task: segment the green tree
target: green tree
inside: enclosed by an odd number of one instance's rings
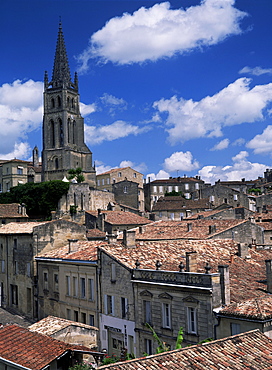
[[[157,350],[156,348],[156,353],[162,353],[170,350],[170,347],[166,345],[166,343],[161,340],[153,328],[149,323],[146,323],[145,326],[150,329],[155,340],[157,341],[158,345]],[[180,327],[177,337],[176,342],[175,349],[179,349],[182,348],[183,336],[183,329],[184,328]]]
[[[78,184],[79,183],[84,182],[85,180],[85,179],[82,173],[82,168],[79,167],[75,169],[70,169],[68,172],[69,176],[68,177],[69,180],[71,180],[75,178]]]
[[[32,218],[41,218],[45,219],[50,217],[52,211],[56,211],[58,207],[58,203],[60,199],[63,195],[67,194],[70,184],[64,182],[60,180],[51,181],[39,183],[29,183],[10,188],[10,192],[0,194],[0,204],[15,203],[24,203],[26,207],[27,214]]]

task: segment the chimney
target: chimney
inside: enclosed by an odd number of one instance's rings
[[[221,265],[217,267],[220,274],[220,278],[221,294],[222,305],[228,305],[230,302],[230,287],[229,270],[229,266],[227,265]]]
[[[105,224],[106,214],[104,213],[102,213],[101,209],[98,209],[97,224],[98,229],[104,232],[105,230],[105,226],[104,222]]]
[[[248,255],[248,244],[244,243],[238,243],[238,256],[242,258],[246,258]]]
[[[212,234],[216,232],[216,225],[209,225],[209,234]]]
[[[139,226],[139,234],[143,234],[146,230],[146,227],[144,226]]]
[[[75,252],[78,250],[78,246],[77,245],[78,239],[68,239],[69,246],[68,251],[68,253]]]
[[[267,289],[268,293],[272,293],[272,260],[267,260],[265,261],[266,265],[266,271],[267,285]]]
[[[196,251],[191,251],[193,252],[186,252],[186,271],[189,272],[197,272],[197,255]]]
[[[188,232],[192,231],[192,223],[187,223],[187,230]]]
[[[135,233],[134,229],[133,231],[124,230],[123,233],[123,245],[127,248],[135,248]]]
[[[107,234],[108,244],[116,243],[117,241],[117,235],[115,234],[108,234],[108,236]]]

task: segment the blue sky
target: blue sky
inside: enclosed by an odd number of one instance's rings
[[[16,158],[30,159],[32,148],[36,145],[42,151],[42,100],[44,71],[52,72],[59,20],[61,16],[72,76],[78,70],[81,108],[85,121],[85,141],[92,151],[98,173],[116,167],[129,165],[152,179],[173,176],[199,176],[206,181],[252,179],[262,176],[265,169],[272,167],[272,48],[271,44],[272,26],[272,0],[200,0],[160,1],[46,0],[26,1],[1,0],[0,5],[1,52],[0,65],[0,159]]]

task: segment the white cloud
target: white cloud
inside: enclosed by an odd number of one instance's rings
[[[263,119],[263,112],[266,107],[272,100],[272,83],[264,85],[258,85],[250,89],[249,85],[251,80],[246,78],[240,78],[213,96],[208,96],[197,102],[191,100],[179,99],[175,96],[169,99],[164,99],[154,102],[153,107],[161,113],[165,112],[167,114],[166,125],[170,127],[167,130],[169,134],[169,141],[173,144],[191,139],[202,137],[218,137],[222,135],[222,127],[229,126],[258,121]]]
[[[224,150],[224,149],[228,148],[230,142],[229,139],[225,138],[227,139],[224,139],[217,143],[211,150],[212,151]]]
[[[263,68],[259,66],[253,68],[246,66],[239,71],[239,74],[244,74],[244,73],[253,75],[258,76],[265,74],[272,74],[272,68]]]
[[[88,46],[78,58],[81,65],[80,71],[87,71],[89,59],[97,57],[104,62],[111,61],[118,64],[140,63],[148,60],[155,61],[161,58],[170,57],[178,53],[184,53],[200,47],[212,45],[224,40],[228,36],[238,34],[242,32],[239,24],[242,18],[247,14],[233,7],[235,0],[203,0],[199,6],[193,6],[186,9],[170,9],[170,2],[159,3],[149,8],[142,7],[132,14],[125,13],[121,16],[110,19],[103,28],[98,31],[91,36]]]
[[[233,142],[232,145],[235,146],[240,146],[244,145],[245,141],[245,139],[243,138],[239,138]]]
[[[252,140],[248,142],[246,146],[251,149],[253,149],[255,154],[259,154],[270,153],[272,152],[272,125],[268,125],[265,129],[262,134],[256,135]]]
[[[141,127],[132,125],[120,120],[119,120],[109,125],[103,126],[89,126],[85,125],[85,137],[86,143],[94,145],[95,144],[100,144],[104,141],[112,141],[117,139],[126,137],[130,135],[137,135],[147,131],[150,128],[146,127],[140,128]]]
[[[116,110],[120,110],[122,111],[127,109],[127,102],[122,98],[118,98],[112,95],[106,93],[105,92],[101,98],[100,98],[103,104],[107,107],[109,107],[110,114],[111,113],[112,113]]]
[[[187,151],[188,152],[177,152],[173,153],[170,157],[165,159],[163,166],[165,170],[169,172],[182,171],[190,171],[195,170],[199,168],[199,163],[195,160],[194,160],[192,155],[191,152]]]
[[[43,83],[30,80],[24,82],[17,80],[10,84],[6,83],[0,86],[0,138],[2,155],[8,154],[14,150],[14,143],[23,140],[27,138],[28,133],[40,127],[42,120],[42,101]]]
[[[96,111],[96,106],[95,104],[91,104],[87,105],[83,103],[80,102],[79,104],[80,106],[80,111],[82,116],[85,117],[92,113]]]
[[[264,164],[257,163],[253,163],[247,160],[248,154],[246,151],[242,151],[232,158],[233,163],[231,165],[221,166],[215,166],[211,165],[209,166],[205,166],[197,172],[205,182],[213,183],[218,180],[225,181],[231,181],[240,180],[243,178],[250,179],[254,180],[260,176],[262,176],[268,166]]]
[[[122,162],[121,160],[119,167],[122,168],[126,167],[130,167],[137,171],[141,173],[145,172],[147,169],[147,167],[145,163],[136,164],[133,162],[129,160],[123,160]]]
[[[12,152],[5,154],[1,154],[0,152],[0,158],[4,160],[7,160],[16,158],[25,160],[29,160],[26,158],[28,158],[31,152],[31,149],[28,143],[22,142],[20,143],[15,143]]]
[[[167,171],[161,170],[156,174],[154,173],[147,174],[146,177],[148,183],[150,179],[150,182],[155,180],[158,179],[168,179],[170,177],[169,173],[165,172]]]

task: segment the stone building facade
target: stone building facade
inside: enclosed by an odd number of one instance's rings
[[[48,80],[47,72],[45,72],[44,83],[44,107],[43,130],[43,141],[42,162],[43,166],[42,173],[42,181],[55,180],[62,180],[70,169],[81,168],[86,182],[95,187],[96,181],[95,169],[92,162],[92,153],[84,142],[84,121],[80,113],[78,87],[78,79],[76,73],[72,83],[61,23],[59,29],[53,70],[52,81]]]
[[[0,228],[0,259],[1,263],[0,276],[0,305],[4,307],[8,307],[31,318],[36,318],[38,314],[37,309],[37,274],[36,265],[34,262],[34,257],[39,254],[42,250],[47,251],[58,248],[67,243],[67,239],[76,238],[86,240],[85,231],[85,227],[72,222],[61,220],[55,220],[57,221],[43,222],[10,223]]]

